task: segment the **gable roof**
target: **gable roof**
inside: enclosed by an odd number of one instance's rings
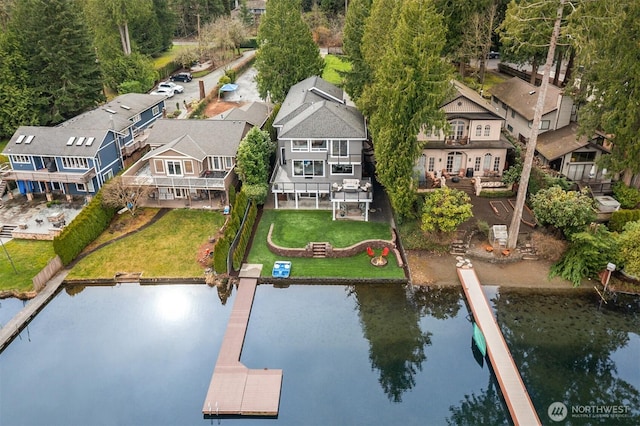
[[[98,129],[69,129],[58,127],[32,126],[21,126],[16,131],[2,152],[7,155],[69,156],[86,157],[95,157],[104,139],[107,131]]]
[[[251,102],[241,106],[232,108],[211,118],[213,120],[232,120],[245,121],[254,126],[262,128],[273,108],[271,104],[260,102]]]
[[[555,131],[548,131],[538,135],[536,147],[536,151],[549,161],[554,160],[567,154],[590,145],[604,152],[609,152],[603,147],[590,142],[595,138],[590,138],[584,135],[578,136],[578,125],[573,122],[571,124]]]
[[[199,120],[186,120],[160,119],[154,125],[150,132],[147,143],[153,146],[162,145],[144,156],[146,157],[166,151],[165,144],[178,150],[177,146],[185,150],[185,154],[191,155],[200,152],[206,155],[235,156],[240,142],[252,126],[245,121]],[[199,151],[188,148],[189,144],[197,146]]]
[[[346,139],[366,139],[367,135],[365,119],[355,107],[346,105],[342,89],[337,87],[317,76],[310,77],[291,87],[274,121],[273,126],[279,128],[278,139],[293,139],[314,138],[333,139],[337,138]]]
[[[474,119],[487,119],[504,120],[496,111],[494,107],[474,90],[457,81],[453,81],[454,92],[450,99],[443,104],[441,108],[446,112],[448,116],[462,116]]]
[[[105,130],[112,129],[117,132],[121,133],[134,124],[132,118],[145,111],[164,102],[164,98],[153,95],[134,93],[129,93],[120,96],[93,110],[81,114],[58,125],[58,127],[64,127],[78,129],[101,129]]]
[[[490,89],[491,94],[514,110],[519,114],[529,121],[533,120],[535,107],[539,97],[539,92],[540,88],[529,83],[517,77],[514,77],[504,82],[496,85]],[[546,114],[557,109],[558,99],[564,92],[559,88],[549,84],[546,95],[542,114]]]

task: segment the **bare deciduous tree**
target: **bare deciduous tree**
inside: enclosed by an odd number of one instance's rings
[[[126,207],[132,215],[135,215],[137,209],[140,205],[141,201],[147,198],[152,189],[146,185],[135,185],[127,184],[121,176],[117,176],[109,181],[102,189],[102,200],[104,205],[115,208],[122,208]]]

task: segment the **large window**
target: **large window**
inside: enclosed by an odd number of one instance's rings
[[[311,143],[311,151],[316,152],[326,152],[327,150],[327,141],[325,140],[312,140]]]
[[[63,167],[66,169],[88,169],[88,163],[87,158],[81,157],[63,157],[62,160]]]
[[[352,175],[353,173],[353,167],[352,165],[342,164],[332,164],[331,167],[331,174],[334,175]]]
[[[595,159],[596,152],[574,152],[571,156],[570,162],[593,162]]]
[[[488,153],[484,156],[483,170],[491,170],[492,164],[492,155]]]
[[[484,129],[484,136],[486,137],[490,136],[490,131],[491,127],[490,125],[486,125]]]
[[[494,160],[493,171],[495,172],[499,172],[500,162],[500,157],[496,157]]]
[[[324,161],[320,160],[293,160],[293,175],[299,177],[324,176]]]
[[[482,159],[481,157],[475,157],[475,160],[474,171],[480,171],[481,167],[481,163]]]
[[[11,155],[11,159],[13,163],[30,164],[30,157],[25,155]]]
[[[450,123],[451,127],[451,131],[450,132],[449,137],[455,139],[460,139],[463,137],[464,133],[465,126],[465,122],[461,120],[455,120]]]
[[[293,140],[292,143],[292,151],[295,152],[308,152],[309,148],[308,141],[304,140],[305,141],[299,140]]]
[[[477,125],[476,128],[475,136],[481,136],[482,134],[482,125]]]
[[[332,142],[331,155],[334,157],[347,157],[348,155],[348,141],[344,140],[334,140]]]
[[[169,160],[166,162],[167,174],[169,176],[182,176],[182,165],[180,161],[175,161]]]
[[[429,172],[433,172],[435,169],[435,157],[429,157],[428,160],[428,170]]]

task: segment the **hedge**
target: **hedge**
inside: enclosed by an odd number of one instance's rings
[[[632,222],[640,220],[640,209],[631,210],[627,209],[621,209],[612,213],[609,223],[609,230],[616,232],[622,232],[625,226],[628,222]]]
[[[255,203],[250,203],[249,210],[241,231],[238,243],[233,253],[233,266],[234,270],[239,270],[245,255],[249,242],[250,242],[254,224],[257,217],[258,210]]]
[[[116,212],[116,208],[103,207],[101,192],[98,192],[87,206],[85,206],[75,219],[68,225],[63,230],[53,241],[53,247],[55,252],[60,258],[65,266],[74,260],[88,244],[94,241],[109,225]]]

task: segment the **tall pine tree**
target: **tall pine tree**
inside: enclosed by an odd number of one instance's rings
[[[391,38],[390,47],[380,59],[380,64],[375,73],[375,80],[368,92],[369,97],[384,100],[370,117],[370,126],[377,162],[377,178],[386,188],[395,211],[401,218],[412,215],[415,192],[413,181],[413,168],[419,153],[417,134],[425,127],[445,128],[446,118],[440,108],[450,93],[452,73],[451,67],[445,63],[441,56],[445,41],[443,20],[431,1],[417,0],[404,0]]]
[[[96,58],[87,29],[84,24],[77,2],[70,0],[22,0],[16,3],[6,34],[5,45],[14,59],[15,73],[28,76],[23,82],[24,96],[34,96],[34,102],[28,102],[39,119],[39,124],[44,125],[58,123],[94,106],[103,99],[102,84]]]
[[[256,79],[260,96],[264,98],[268,95],[273,102],[277,103],[282,102],[291,86],[311,76],[321,75],[324,65],[324,61],[320,56],[318,46],[314,43],[310,29],[302,18],[300,0],[269,0],[267,4],[267,10],[261,20],[258,32],[258,51],[256,56],[255,67],[258,72]]]
[[[345,90],[355,103],[361,95],[365,85],[370,81],[371,75],[371,69],[365,61],[361,49],[365,26],[366,19],[370,16],[370,12],[372,0],[352,0],[350,4],[346,15],[344,28],[343,47],[344,51],[352,65],[351,71],[346,72],[345,79]]]

